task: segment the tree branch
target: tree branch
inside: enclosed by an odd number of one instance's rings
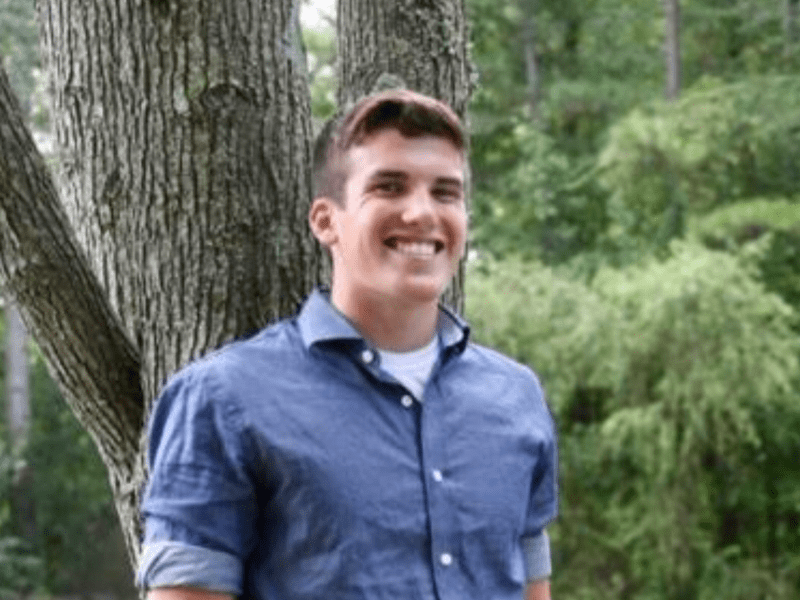
[[[107,303],[102,289],[89,267],[69,225],[52,179],[24,123],[19,105],[0,61],[0,284],[18,303],[23,319],[44,355],[50,371],[73,410],[95,440],[104,460],[125,464],[132,471],[137,453],[144,406],[140,380],[140,364],[138,354]]]

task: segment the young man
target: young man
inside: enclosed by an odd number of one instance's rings
[[[464,198],[464,138],[459,120],[447,105],[413,92],[395,90],[364,99],[350,111],[319,150],[316,171],[317,194],[308,216],[312,232],[332,255],[332,290],[314,292],[296,316],[188,366],[169,383],[155,407],[150,426],[150,479],[143,503],[146,532],[138,579],[152,600],[220,600],[234,596],[264,600],[331,599],[468,600],[549,600],[549,548],[544,527],[556,514],[556,443],[553,423],[533,372],[497,353],[469,342],[467,325],[437,303],[464,252],[468,224]]]

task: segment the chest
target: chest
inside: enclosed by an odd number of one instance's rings
[[[310,517],[321,536],[334,539],[355,534],[424,537],[432,522],[446,522],[449,528],[467,531],[489,530],[518,536],[523,526],[533,476],[539,456],[535,431],[526,417],[524,391],[498,381],[484,381],[479,387],[462,378],[434,374],[425,389],[424,403],[411,400],[404,387],[355,371],[336,377],[309,377],[276,383],[247,397],[248,437],[257,457],[252,469],[264,492],[262,505],[275,521]]]

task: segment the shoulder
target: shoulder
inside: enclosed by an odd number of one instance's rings
[[[235,370],[243,366],[263,361],[287,361],[297,357],[298,352],[302,350],[302,341],[297,330],[295,319],[289,318],[277,322],[264,328],[251,337],[230,342],[187,365],[185,370],[206,373],[217,374]]]
[[[210,382],[227,379],[233,379],[254,367],[269,365],[271,372],[277,373],[277,367],[284,363],[292,363],[302,352],[302,341],[298,335],[294,320],[292,318],[279,321],[263,329],[249,338],[232,341],[189,363],[176,373],[173,379],[192,378],[200,378]],[[258,371],[264,373],[263,368]]]
[[[496,350],[470,341],[456,362],[458,367],[453,373],[453,379],[457,379],[464,393],[498,410],[503,410],[523,420],[527,417],[540,424],[546,424],[548,429],[552,427],[552,415],[546,400],[543,388],[537,375],[531,368]]]
[[[499,375],[524,385],[528,385],[541,390],[541,386],[537,376],[531,368],[496,350],[470,341],[466,347],[461,358],[465,367],[483,374]]]
[[[154,402],[149,419],[148,430],[151,456],[155,457],[155,453],[177,455],[189,448],[206,447],[239,447],[243,442],[243,434],[249,421],[248,407],[264,397],[265,390],[270,390],[269,380],[286,372],[286,365],[292,362],[291,356],[299,352],[293,339],[291,321],[282,321],[263,330],[251,338],[230,343],[184,366],[169,379]]]
[[[278,377],[286,373],[289,368],[297,368],[303,348],[292,319],[287,319],[266,327],[250,338],[230,342],[185,365],[168,379],[157,399],[156,409],[164,410],[178,404],[182,409],[197,412],[208,409],[210,404],[216,405],[216,410],[226,410],[237,404],[236,400],[240,393],[252,386],[259,386],[267,377]]]

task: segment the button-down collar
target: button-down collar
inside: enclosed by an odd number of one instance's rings
[[[307,349],[318,343],[341,341],[349,341],[359,346],[362,351],[367,348],[366,343],[361,335],[347,318],[332,305],[327,291],[318,289],[312,293],[298,315],[297,321],[303,342]],[[465,321],[445,307],[440,304],[438,322],[438,331],[442,344],[443,358],[452,352],[461,353],[468,343],[469,328]]]

